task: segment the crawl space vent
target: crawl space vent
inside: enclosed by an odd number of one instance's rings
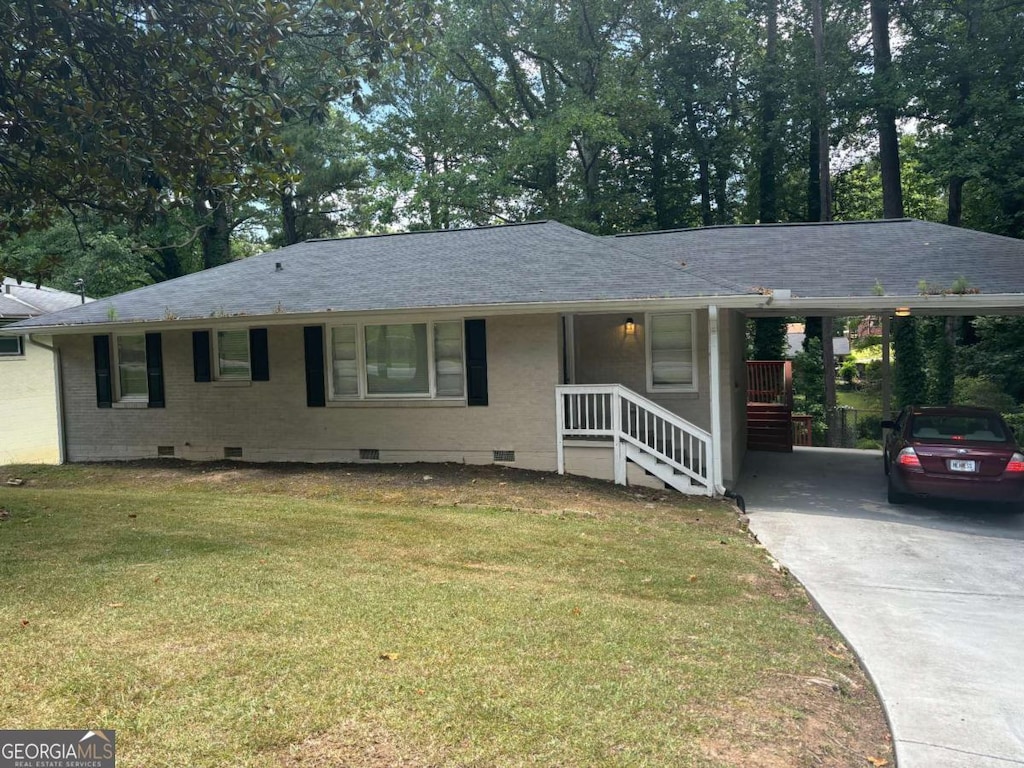
[[[359,449],[359,456],[360,460],[371,461],[369,460],[376,461],[380,459],[380,454],[379,449]]]
[[[224,459],[241,459],[243,456],[243,449],[240,447],[224,447]]]
[[[175,446],[157,446],[157,457],[175,457]]]
[[[493,462],[515,462],[515,451],[509,450],[493,450]]]

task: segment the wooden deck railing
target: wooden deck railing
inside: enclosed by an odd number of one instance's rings
[[[792,383],[792,363],[788,361],[747,361],[747,403],[775,403],[785,405],[791,408],[793,400]]]

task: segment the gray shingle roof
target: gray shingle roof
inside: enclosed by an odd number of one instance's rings
[[[25,283],[19,284],[16,280],[5,277],[0,282],[0,318],[8,319],[32,317],[81,305],[81,296],[43,286],[37,288],[35,284]]]
[[[983,294],[1024,294],[1024,241],[940,224],[907,219],[896,220],[802,224],[725,226],[615,237],[633,251],[670,264],[685,262],[694,274],[715,276],[748,288],[792,289],[794,297],[871,297],[878,283],[889,296],[918,296],[920,280],[938,289],[948,289],[962,276]]]
[[[201,318],[334,311],[361,311],[564,302],[744,294],[741,288],[620,247],[614,239],[592,236],[553,221],[527,224],[305,242],[162,283],[152,285],[43,318],[24,322],[21,327]]]
[[[794,297],[871,297],[879,283],[888,296],[916,296],[922,279],[937,288],[949,288],[961,276],[984,294],[1024,294],[1024,241],[914,220],[818,224],[728,226],[614,237],[596,237],[554,222],[314,241],[298,244],[21,323],[24,328],[268,315],[506,305],[754,295],[765,289],[792,289]]]

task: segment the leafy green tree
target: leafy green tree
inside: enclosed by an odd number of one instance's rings
[[[91,222],[73,222],[65,216],[45,230],[31,231],[9,241],[0,250],[0,273],[16,279],[79,293],[78,280],[82,281],[87,295],[97,298],[143,286],[152,282],[144,245],[128,237],[98,228]]]
[[[230,259],[229,237],[240,222],[238,207],[279,187],[280,159],[285,151],[280,126],[298,119],[320,121],[330,100],[347,96],[354,99],[385,55],[414,49],[415,10],[400,0],[255,3],[113,0],[91,3],[44,0],[31,3],[11,3],[0,7],[0,103],[5,128],[0,134],[0,227],[9,234],[48,224],[58,212],[97,211],[140,228],[175,210],[190,210],[194,227],[186,243],[198,242],[207,267]]]
[[[964,376],[985,379],[996,383],[1019,403],[1024,402],[1024,328],[1024,316],[984,316],[975,318],[972,323],[978,342],[972,345],[960,348],[960,366]]]
[[[926,403],[932,405],[945,405],[953,402],[955,381],[957,372],[954,324],[956,318],[938,317],[925,317],[918,320],[922,354],[925,364],[927,387]]]
[[[751,360],[785,360],[787,341],[787,323],[786,318],[766,318],[754,318],[751,322]]]
[[[893,319],[892,330],[894,353],[893,380],[893,395],[897,409],[907,405],[922,404],[927,403],[927,383],[920,346],[916,317],[898,317]]]

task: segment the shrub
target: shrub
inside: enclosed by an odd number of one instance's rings
[[[972,405],[991,408],[1004,412],[1012,413],[1017,410],[1017,404],[1012,396],[1003,391],[999,384],[987,377],[963,377],[956,380],[954,399],[957,404]]]
[[[858,418],[857,429],[858,444],[863,439],[873,440],[877,441],[881,439],[882,433],[881,423],[882,419],[880,415],[868,414]]]
[[[855,361],[851,359],[847,359],[842,364],[839,370],[840,375],[844,382],[849,385],[853,383],[857,375],[857,365]]]

